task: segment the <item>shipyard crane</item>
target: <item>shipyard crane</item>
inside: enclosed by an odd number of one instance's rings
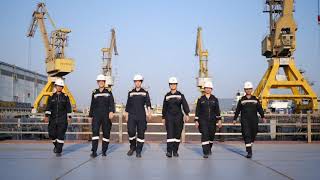
[[[198,56],[199,58],[199,66],[198,77],[196,78],[197,82],[196,82],[200,92],[201,92],[202,95],[204,92],[204,83],[207,81],[211,81],[211,78],[209,77],[208,70],[208,50],[204,50],[203,48],[202,39],[202,29],[203,28],[199,27],[197,29],[197,35],[195,52],[195,56]]]
[[[54,22],[50,16],[46,7],[44,3],[38,3],[36,8],[32,15],[32,20],[29,29],[27,33],[27,37],[33,38],[36,31],[38,26],[39,26],[46,53],[46,57],[45,61],[46,67],[46,71],[48,75],[48,82],[37,97],[34,103],[33,108],[33,112],[38,112],[42,110],[44,105],[47,104],[48,97],[54,92],[54,83],[57,78],[61,78],[64,79],[64,76],[68,74],[74,70],[74,62],[72,59],[65,57],[65,50],[67,42],[67,35],[72,31],[64,28],[57,28]],[[63,90],[69,97],[72,106],[74,111],[76,110],[76,103],[74,98],[66,85]],[[46,27],[45,19],[48,18],[53,28],[49,38]]]
[[[111,90],[113,85],[114,85],[114,79],[112,75],[112,55],[118,55],[117,47],[116,42],[116,35],[115,30],[113,27],[111,30],[111,38],[110,40],[109,47],[101,49],[102,53],[102,62],[103,60],[102,69],[102,73],[105,75],[106,79],[106,85],[109,90]]]
[[[269,33],[262,42],[262,55],[268,58],[268,68],[256,89],[255,89],[254,93],[260,100],[264,109],[268,109],[268,104],[270,100],[291,100],[294,104],[294,110],[299,113],[303,110],[317,110],[318,108],[317,96],[308,82],[303,76],[301,72],[297,69],[293,55],[296,48],[296,35],[297,27],[293,16],[294,8],[294,0],[266,0],[266,8],[264,12],[269,13],[269,21],[270,25],[269,29]],[[274,90],[279,90],[281,89],[286,89],[285,93],[282,92],[275,94]],[[284,73],[280,74],[279,70],[283,70]]]

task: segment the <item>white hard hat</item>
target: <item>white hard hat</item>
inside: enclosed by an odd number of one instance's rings
[[[213,85],[211,81],[206,81],[204,85],[204,88],[211,88],[212,90],[213,86]]]
[[[96,79],[98,81],[105,81],[106,79],[104,75],[103,74],[99,74]]]
[[[143,76],[139,74],[136,74],[133,79],[135,81],[143,81]]]
[[[62,79],[58,78],[59,79],[56,79],[54,84],[58,86],[62,86],[63,88],[64,84],[64,81]]]
[[[253,84],[251,82],[247,81],[244,83],[244,89],[252,89],[253,88]]]
[[[178,84],[178,81],[176,77],[170,77],[169,80],[169,84]]]

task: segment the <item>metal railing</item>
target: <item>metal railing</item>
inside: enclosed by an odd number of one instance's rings
[[[312,142],[312,136],[320,135],[320,116],[318,115],[307,113],[309,114],[283,115],[274,115],[276,114],[266,115],[269,123],[259,123],[259,127],[264,126],[270,132],[262,132],[258,133],[258,136],[268,136],[272,139],[274,139],[278,136],[306,136],[307,142],[310,143]],[[42,131],[37,131],[23,130],[22,126],[23,127],[28,126],[45,126],[48,124],[40,121],[45,116],[42,114],[24,114],[38,120],[35,122],[25,122],[21,121],[21,118],[18,118],[16,122],[4,122],[0,120],[0,134],[10,134],[23,135],[27,134],[38,135],[47,135],[48,132],[46,130]],[[120,143],[124,142],[123,141],[123,136],[128,134],[124,127],[128,123],[124,122],[124,118],[123,113],[116,113],[115,116],[119,121],[111,123],[119,128],[116,129],[111,132],[112,135],[117,135]],[[79,122],[82,121],[88,121],[88,117],[84,114],[73,114],[73,121],[68,125],[81,126],[91,126],[91,123],[87,122]],[[185,122],[181,138],[182,142],[186,142],[186,136],[194,136],[201,135],[200,133],[194,130],[192,131],[188,127],[196,125],[190,122]],[[240,123],[233,124],[232,122],[226,122],[226,119],[232,119],[233,115],[222,115],[223,119],[222,127],[239,127]],[[289,132],[278,132],[279,128],[283,127],[297,127],[305,131]],[[89,131],[85,131],[77,132],[67,131],[66,135],[92,135],[91,128],[89,128]],[[217,132],[216,135],[221,136],[241,136],[241,132]],[[148,131],[144,134],[149,135],[166,135],[165,131],[160,132],[158,131]],[[148,127],[155,126],[163,126],[163,123],[157,122],[148,123]],[[160,118],[162,114],[153,114],[152,116],[155,118]],[[190,121],[194,118],[194,114],[190,114]],[[289,122],[289,119],[293,119],[294,120]],[[317,130],[316,132],[313,130]]]

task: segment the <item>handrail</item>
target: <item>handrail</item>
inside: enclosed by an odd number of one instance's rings
[[[273,140],[276,136],[285,135],[303,135],[307,136],[308,143],[310,143],[312,139],[312,135],[320,135],[320,132],[311,132],[315,125],[316,126],[320,127],[320,117],[319,122],[311,122],[312,117],[319,117],[319,116],[308,113],[308,114],[291,115],[287,116],[283,115],[267,115],[265,116],[271,118],[269,123],[259,123],[259,126],[265,126],[269,127],[270,132],[266,132],[258,133],[258,136],[270,136]],[[4,130],[0,130],[0,134],[47,134],[47,131],[25,131],[20,128],[23,126],[33,125],[38,126],[44,126],[48,124],[44,122],[22,122],[19,117],[17,122],[0,122],[0,126],[12,125],[11,129],[15,128],[20,129],[16,131]],[[117,130],[110,133],[114,135],[118,135],[120,144],[123,142],[123,135],[127,134],[123,127],[128,123],[123,122],[123,113],[116,113],[115,116],[118,116],[118,122],[114,122],[111,124],[118,126]],[[291,123],[285,122],[281,123],[274,119],[276,117],[300,117],[306,118],[306,122],[295,122]],[[297,127],[302,128],[300,127],[306,128],[307,132],[277,132],[277,127],[282,127],[284,126],[290,126]],[[196,124],[192,122],[185,122],[184,125],[184,129],[182,133],[182,141],[185,142],[186,136],[191,136],[200,135],[200,132],[188,132],[185,127],[189,126],[193,126]],[[239,132],[217,132],[216,135],[223,136],[238,136],[242,134]],[[81,119],[84,120],[88,119],[87,115],[80,113],[73,113],[73,120]],[[90,135],[92,131],[72,132],[69,131],[65,134],[80,135]],[[91,123],[87,122],[76,122],[76,121],[69,124],[69,125],[86,126],[91,126]],[[240,123],[232,124],[234,123],[222,122],[223,127],[239,127]],[[166,135],[166,132],[152,132],[148,131],[144,134],[149,135]],[[30,114],[33,118],[38,119],[42,119],[44,116],[44,114]],[[148,126],[163,126],[163,123],[153,122],[148,124]],[[227,114],[222,114],[223,119],[227,117],[233,117],[233,115]],[[161,116],[161,114],[153,114],[154,117]],[[190,117],[194,117],[194,114],[190,114]]]

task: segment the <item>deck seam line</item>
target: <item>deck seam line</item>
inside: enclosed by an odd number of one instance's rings
[[[287,178],[288,179],[293,180],[295,179],[281,172],[274,169],[259,162],[259,161],[246,158],[248,161],[251,161],[259,165],[272,171],[282,176]],[[229,149],[224,147],[223,145],[218,145],[220,146],[228,151],[233,152],[231,153],[237,154],[243,156],[243,155],[237,152],[229,150]]]
[[[79,168],[85,164],[92,160],[94,160],[94,158],[89,158],[89,159],[81,163],[73,168],[72,168],[63,174],[57,177],[56,180],[58,180],[62,178],[70,173],[75,170]],[[97,155],[100,156],[100,155],[101,154]]]

